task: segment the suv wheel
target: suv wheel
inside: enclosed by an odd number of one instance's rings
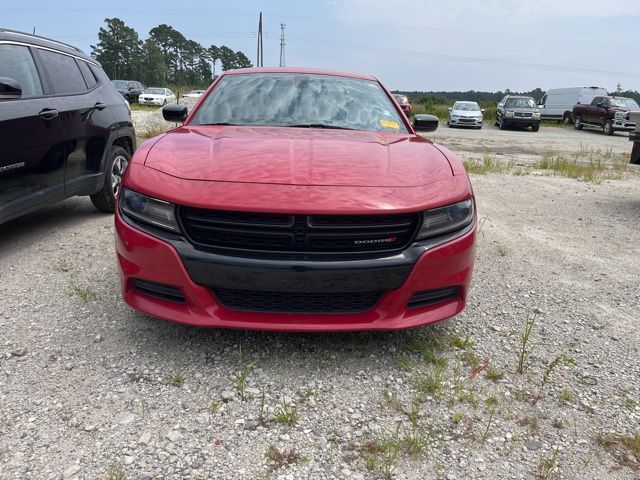
[[[612,124],[611,120],[608,120],[604,123],[603,128],[603,132],[604,134],[609,136],[613,134],[614,132],[613,124]]]
[[[532,125],[531,130],[534,132],[538,132],[540,127],[540,124],[539,123],[537,124]]]
[[[499,121],[499,129],[502,130],[506,130],[507,128],[507,124],[503,117],[501,117]]]
[[[563,116],[562,122],[565,124],[568,124],[572,122],[572,114],[569,112],[565,112]]]
[[[122,178],[130,160],[130,155],[124,148],[117,146],[112,146],[110,151],[109,160],[107,164],[107,172],[104,185],[102,190],[96,194],[90,196],[92,202],[96,209],[102,212],[109,213],[113,213],[115,208],[116,198],[121,186]]]
[[[580,115],[577,115],[574,120],[574,128],[578,130],[580,130],[583,128],[582,119]]]

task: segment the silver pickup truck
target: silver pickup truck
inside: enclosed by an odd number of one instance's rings
[[[631,158],[630,163],[635,164],[640,164],[640,111],[632,111],[627,114],[627,119],[632,122],[635,122],[635,130],[629,134],[629,140],[634,142],[632,150]]]

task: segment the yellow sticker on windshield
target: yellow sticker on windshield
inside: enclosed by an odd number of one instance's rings
[[[380,122],[381,126],[385,128],[389,128],[397,130],[400,128],[398,123],[394,121],[381,119]]]

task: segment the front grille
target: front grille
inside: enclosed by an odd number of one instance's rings
[[[255,291],[215,288],[214,293],[218,300],[226,307],[233,310],[251,312],[276,313],[336,314],[345,313],[361,313],[369,310],[375,306],[381,296],[381,292],[347,293],[290,293]]]
[[[374,215],[298,215],[220,211],[182,207],[180,211],[180,217],[185,234],[194,245],[207,248],[267,252],[312,253],[365,253],[391,251],[403,249],[411,242],[417,229],[420,217],[418,213]]]
[[[475,119],[473,118],[460,118],[459,120],[460,122],[471,123],[475,123]]]
[[[515,112],[514,115],[515,117],[526,118],[531,118],[533,115],[533,113],[519,112]]]

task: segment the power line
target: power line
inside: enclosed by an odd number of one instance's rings
[[[610,76],[615,75],[626,77],[640,78],[640,73],[628,72],[609,71],[586,68],[524,62],[515,60],[508,60],[489,58],[461,56],[418,51],[385,47],[370,45],[364,45],[342,42],[331,41],[326,39],[319,39],[308,37],[289,37],[289,42],[310,46],[319,46],[327,48],[334,48],[387,54],[397,56],[419,58],[427,58],[449,62],[468,63],[509,67],[518,68],[525,68],[558,71],[564,72],[593,74]],[[271,34],[267,34],[266,38],[278,38]]]

